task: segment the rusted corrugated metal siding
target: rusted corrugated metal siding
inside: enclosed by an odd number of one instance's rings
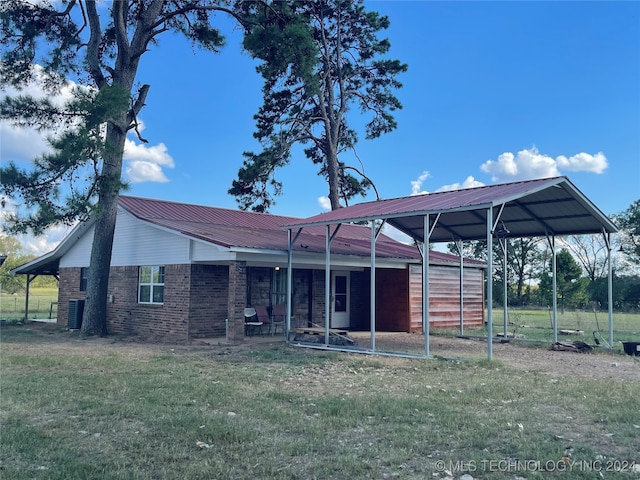
[[[430,328],[457,328],[460,324],[460,302],[459,269],[451,267],[439,266],[429,266],[429,294],[430,298],[429,307]],[[483,269],[468,268],[464,270],[464,327],[482,327],[484,320],[484,304]],[[422,273],[420,265],[410,265],[409,285],[410,332],[422,332]]]

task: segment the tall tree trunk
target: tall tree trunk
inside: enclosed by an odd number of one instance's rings
[[[107,309],[108,287],[122,171],[124,146],[128,129],[139,111],[143,107],[148,89],[148,84],[139,90],[136,100],[130,110],[123,111],[108,121],[103,159],[102,175],[95,212],[96,218],[87,286],[87,295],[81,331],[86,334],[107,335]],[[131,40],[128,39],[126,24],[127,12],[126,3],[114,2],[112,10],[118,52],[112,73],[113,81],[111,88],[116,88],[130,96],[141,57],[153,35],[152,24],[161,12],[164,0],[154,0],[147,5],[137,24]],[[91,73],[100,89],[105,85],[105,78],[100,71],[98,59],[89,57],[88,63],[95,66]],[[90,18],[97,19],[97,12],[94,2],[88,2],[92,5],[89,11]],[[99,23],[92,26],[99,33]],[[97,54],[94,48],[93,55]]]
[[[329,198],[332,211],[341,208],[339,192],[339,181],[338,162],[337,153],[334,149],[330,147],[330,151],[327,157],[327,170],[329,190]]]
[[[86,301],[81,331],[86,334],[104,336],[108,334],[107,323],[107,308],[108,286],[116,221],[119,192],[126,130],[109,123],[107,130],[107,153],[104,159],[102,175],[107,181],[102,183],[96,207],[96,217],[87,286]]]

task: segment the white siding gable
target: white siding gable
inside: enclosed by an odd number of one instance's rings
[[[59,265],[60,268],[71,267],[88,267],[90,262],[90,256],[94,231],[94,227],[91,227],[80,237],[73,244],[68,251],[60,258]],[[70,241],[74,241],[71,239],[64,239]]]
[[[228,257],[228,249],[222,249],[217,246],[194,240],[175,232],[143,222],[122,209],[118,209],[114,239],[111,266],[187,264],[199,260],[213,260],[222,257]],[[88,267],[94,231],[92,227],[83,236],[79,238],[66,254],[60,260],[60,267]]]
[[[125,211],[119,209],[117,219],[112,256],[112,266],[142,265],[160,265],[189,263],[188,250],[188,238],[144,223]]]

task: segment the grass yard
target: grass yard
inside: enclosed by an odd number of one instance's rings
[[[374,357],[322,352],[277,345],[214,347],[134,343],[120,338],[88,339],[52,325],[8,326],[0,330],[0,418],[1,424],[0,477],[4,479],[352,479],[374,478],[430,479],[459,478],[466,473],[477,479],[640,478],[640,360],[623,357],[638,368],[637,380],[560,375],[480,360],[461,362]],[[609,364],[624,358],[604,353],[596,356]]]
[[[589,311],[558,311],[558,330],[574,331],[571,335],[558,334],[558,340],[572,342],[578,340],[594,345],[594,334],[600,341],[609,342],[609,333],[608,312],[604,311],[597,312]],[[508,334],[514,334],[525,339],[549,343],[553,341],[553,332],[550,312],[546,310],[522,310],[513,308],[508,310],[507,329]],[[640,341],[640,313],[619,313],[614,311],[613,318],[614,342],[614,348],[621,350],[620,341]],[[493,308],[493,336],[504,333],[504,318],[503,309]],[[463,332],[467,335],[486,336],[486,328],[478,329],[465,328]],[[439,330],[435,332],[442,335],[459,335],[459,329],[453,330]]]

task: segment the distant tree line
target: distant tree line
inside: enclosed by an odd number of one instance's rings
[[[11,275],[10,270],[32,260],[37,257],[32,254],[27,254],[23,251],[22,247],[17,239],[8,235],[0,234],[0,254],[5,255],[6,259],[0,267],[0,292],[4,294],[12,294],[24,292],[26,287],[24,277]],[[57,280],[51,276],[39,276],[32,281],[31,286],[36,287],[57,287]]]
[[[504,303],[504,279],[506,274],[507,286],[507,302],[509,306],[526,307],[549,307],[553,302],[553,286],[551,248],[545,238],[534,237],[503,240],[494,243],[493,296],[496,306]],[[603,235],[580,235],[556,239],[557,303],[559,309],[608,309],[608,280],[607,247]],[[636,200],[626,211],[611,216],[620,230],[614,237],[612,245],[612,300],[614,309],[620,311],[640,311],[640,200]],[[486,241],[465,242],[463,250],[465,256],[482,260],[486,259]],[[449,243],[449,251],[458,254],[457,247]],[[505,248],[507,255],[507,267],[505,273],[503,258]]]

